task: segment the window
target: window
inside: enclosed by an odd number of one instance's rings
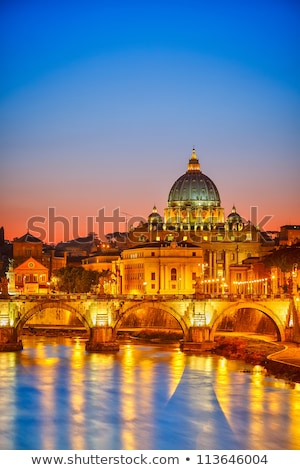
[[[171,281],[176,281],[177,279],[177,272],[176,268],[172,268],[171,271]]]
[[[151,257],[155,257],[155,252],[151,252]]]
[[[155,272],[152,272],[151,275],[151,280],[155,280]]]
[[[195,281],[196,279],[196,272],[192,272],[192,280]]]
[[[196,252],[192,252],[192,256],[195,257],[196,257]]]

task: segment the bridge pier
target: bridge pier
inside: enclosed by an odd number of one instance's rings
[[[21,340],[18,339],[18,336],[16,328],[12,327],[0,327],[0,352],[4,352],[19,351],[23,349],[23,345]]]
[[[199,326],[195,327],[190,327],[188,333],[188,339],[181,342],[181,349],[183,352],[208,351],[214,349],[216,343],[210,340],[210,336],[211,328],[207,326]]]
[[[115,352],[119,351],[119,346],[114,336],[114,331],[112,327],[106,326],[98,326],[90,329],[90,336],[89,340],[86,344],[86,351],[93,352]]]

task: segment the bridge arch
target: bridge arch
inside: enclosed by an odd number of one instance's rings
[[[89,333],[90,331],[91,325],[89,325],[87,318],[76,308],[69,304],[64,302],[50,301],[50,300],[35,305],[20,316],[15,326],[16,328],[18,337],[20,337],[23,328],[30,318],[48,308],[59,308],[67,311],[75,315],[82,323]]]
[[[126,305],[126,303],[123,305],[122,312],[113,327],[115,336],[117,335],[117,331],[125,317],[131,313],[137,312],[140,309],[144,308],[144,309],[148,308],[149,309],[153,308],[161,310],[166,313],[172,316],[177,322],[183,333],[183,339],[187,339],[189,332],[189,327],[185,320],[175,308],[162,302],[156,303],[154,306],[153,302],[144,300],[133,305],[132,304]]]
[[[235,313],[241,309],[247,309],[258,310],[272,320],[274,324],[276,331],[277,337],[277,341],[285,341],[285,328],[284,326],[278,317],[271,309],[266,306],[259,303],[247,302],[238,302],[224,309],[221,314],[218,315],[213,322],[211,329],[211,333],[210,335],[212,342],[214,339],[218,325],[224,316],[231,315]]]

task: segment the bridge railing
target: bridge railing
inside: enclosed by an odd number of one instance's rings
[[[178,301],[187,300],[218,300],[223,301],[225,300],[235,302],[239,300],[250,300],[254,301],[263,300],[274,300],[287,299],[291,297],[289,294],[271,295],[238,294],[204,294],[200,293],[192,294],[144,294],[139,295],[131,294],[121,294],[117,295],[105,294],[76,293],[72,294],[55,293],[49,294],[30,294],[10,295],[9,300],[31,301],[46,300],[64,300],[68,301],[73,300],[99,300],[103,299],[110,300],[116,299],[117,300],[130,300],[139,301],[146,300],[150,301],[157,300],[161,301],[168,300],[180,300]]]
[[[56,293],[54,294],[32,294],[10,295],[9,297],[10,299],[27,301],[30,300],[32,301],[37,300],[48,300],[46,299],[55,300],[83,300],[102,299],[135,300],[139,301],[144,300],[159,300],[172,299],[176,300],[192,299],[195,297],[193,294],[187,295],[163,294],[165,295],[158,294],[154,295],[148,294],[143,295],[123,294],[116,295],[108,294],[83,294],[85,293],[69,294]]]

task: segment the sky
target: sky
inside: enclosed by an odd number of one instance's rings
[[[283,224],[300,224],[300,46],[300,3],[289,0],[232,1],[210,0],[153,0],[149,1],[125,0],[72,1],[0,0],[0,223],[8,240],[21,236],[28,231],[49,243],[75,238],[94,230],[100,237],[115,228],[124,230],[129,223],[135,224],[150,214],[154,205],[162,216],[173,184],[186,170],[194,146],[203,171],[217,186],[227,216],[234,204],[240,216],[258,223],[266,230],[279,230]]]

